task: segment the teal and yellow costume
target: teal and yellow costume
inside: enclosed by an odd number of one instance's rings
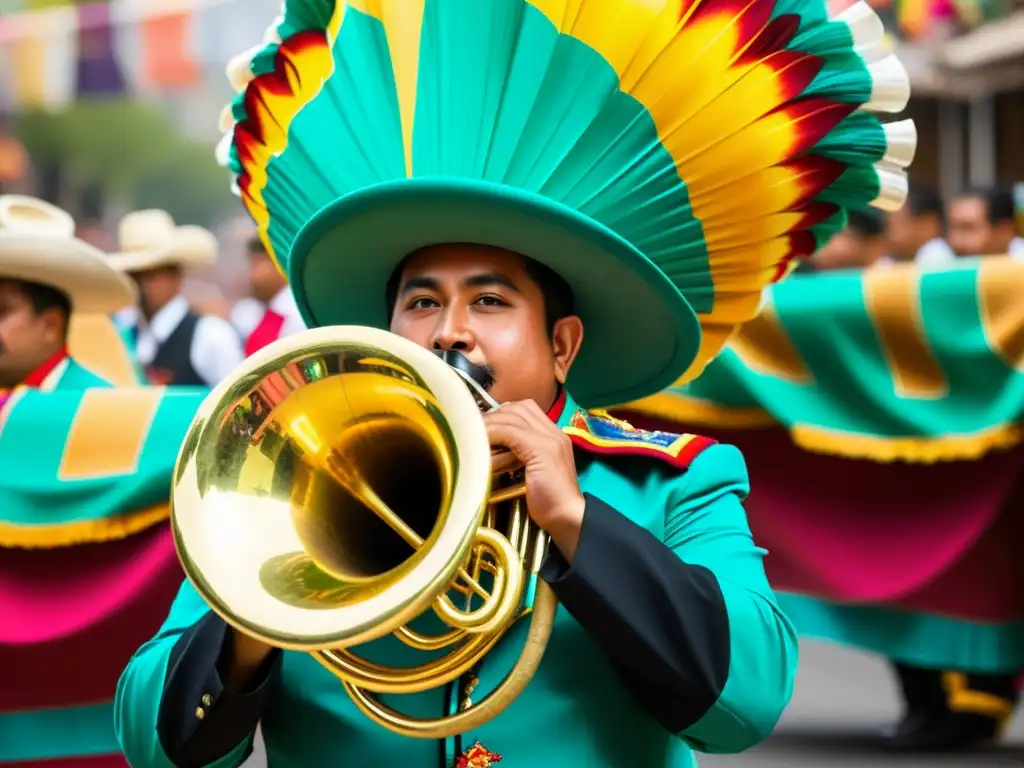
[[[281,652],[251,690],[227,690],[217,671],[228,629],[185,583],[162,630],[138,652],[121,679],[116,711],[119,739],[133,766],[240,765],[260,719],[271,765],[479,765],[580,766],[693,766],[693,751],[740,752],[768,735],[789,699],[797,654],[794,632],[776,603],[745,521],[746,470],[737,451],[697,437],[642,432],[588,409],[634,400],[699,374],[740,324],[758,315],[764,290],[843,225],[845,205],[900,205],[915,137],[911,123],[884,126],[867,110],[900,111],[908,96],[906,74],[895,59],[880,55],[881,23],[864,3],[831,21],[820,2],[691,0],[288,0],[267,41],[230,68],[240,94],[232,106],[221,154],[274,259],[286,271],[307,326],[346,324],[388,327],[384,286],[406,256],[427,244],[473,242],[519,252],[558,272],[571,286],[586,338],[567,382],[568,396],[549,414],[573,440],[587,506],[578,550],[571,564],[552,550],[541,572],[562,603],[544,661],[529,687],[503,714],[477,730],[442,744],[403,739],[363,719],[332,676],[307,656]],[[507,671],[522,639],[519,627],[485,659],[478,688],[486,690]],[[405,712],[438,717],[452,703],[442,691],[401,698]],[[372,658],[401,666],[406,650],[389,636],[359,649]]]
[[[117,674],[136,645],[159,621],[152,608],[170,600],[166,586],[181,580],[167,528],[167,488],[179,441],[201,397],[168,408],[161,391],[134,390],[127,394],[114,388],[119,384],[136,384],[129,357],[107,315],[134,300],[133,284],[108,264],[104,254],[73,237],[74,223],[68,214],[42,201],[22,196],[0,196],[0,280],[33,302],[67,300],[72,313],[64,347],[55,351],[18,347],[21,357],[39,362],[10,389],[0,389],[0,621],[0,667],[5,671],[0,692],[0,765],[88,759],[96,767],[124,765],[116,741],[111,710]],[[26,338],[3,336],[0,359]]]
[[[743,449],[756,493],[746,507],[757,540],[772,551],[767,570],[781,605],[801,635],[864,649],[893,661],[907,707],[892,745],[926,752],[958,748],[992,738],[1011,717],[1020,693],[1016,679],[1024,665],[1024,567],[1018,547],[1024,527],[1019,514],[1024,409],[1022,263],[1011,258],[962,258],[944,271],[922,271],[912,264],[798,277],[774,288],[769,311],[747,324],[698,380],[631,405],[629,416],[654,429],[708,429]]]

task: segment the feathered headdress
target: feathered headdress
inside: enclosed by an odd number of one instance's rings
[[[829,19],[824,0],[289,0],[262,45],[233,61],[228,72],[240,93],[226,116],[220,153],[267,246],[289,278],[304,318],[310,325],[359,324],[387,327],[384,286],[401,259],[422,245],[473,241],[517,251],[553,268],[571,283],[587,337],[570,375],[569,388],[584,405],[610,405],[632,400],[698,375],[739,325],[757,315],[764,290],[843,226],[847,207],[899,208],[906,194],[905,168],[914,154],[916,135],[912,121],[883,125],[871,112],[900,112],[910,98],[907,72],[884,48],[882,23],[864,1]]]

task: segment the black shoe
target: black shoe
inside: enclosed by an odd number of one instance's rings
[[[883,745],[890,749],[903,751],[928,753],[962,751],[986,745],[996,740],[1001,725],[996,719],[977,714],[955,713],[946,711],[928,714],[910,713],[892,733],[883,739]]]

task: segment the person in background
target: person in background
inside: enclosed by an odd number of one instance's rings
[[[1005,255],[1009,253],[1017,236],[1014,217],[1014,199],[1011,191],[999,188],[987,189],[972,189],[950,199],[946,211],[949,244],[957,257],[996,255]]]
[[[248,241],[247,252],[249,263],[252,295],[236,304],[231,312],[230,321],[244,341],[244,353],[248,356],[274,341],[302,331],[306,329],[286,279],[268,253],[259,237],[253,237]]]
[[[177,227],[168,213],[158,210],[145,210],[129,214],[120,222],[118,238],[119,252],[110,256],[111,263],[134,279],[140,290],[140,303],[137,311],[120,313],[119,322],[135,340],[136,353],[150,383],[159,385],[214,386],[229,374],[243,359],[242,349],[235,331],[225,319],[194,313],[182,291],[184,271],[189,266],[208,266],[216,260],[217,242],[211,233],[199,227],[189,226]]]
[[[885,235],[887,242],[887,255],[879,261],[880,265],[901,262],[913,262],[925,269],[941,269],[952,263],[955,258],[953,250],[944,239],[944,213],[942,200],[935,191],[925,187],[914,187],[910,190],[905,208],[887,214],[885,222]]]
[[[995,738],[1014,710],[1018,698],[1015,673],[975,675],[963,670],[940,670],[893,662],[893,666],[905,703],[905,717],[889,736],[888,745],[897,748],[918,751],[962,749]],[[994,189],[968,191],[951,199],[946,210],[949,246],[956,257],[1007,254],[1015,236],[1013,196],[1010,192]],[[896,222],[894,243],[898,244],[904,231],[900,227],[900,213],[890,214],[890,224]],[[925,232],[933,232],[939,215],[929,211]]]
[[[810,260],[814,271],[824,271],[844,269],[863,269],[872,265],[884,256],[886,246],[882,222],[879,216],[869,212],[850,211],[847,226],[822,248],[814,254]]]
[[[0,408],[18,386],[47,390],[109,386],[109,382],[69,357],[67,347],[68,331],[72,311],[108,315],[135,301],[135,289],[131,282],[111,266],[102,252],[74,237],[74,222],[67,213],[41,200],[27,197],[9,195],[0,197]]]

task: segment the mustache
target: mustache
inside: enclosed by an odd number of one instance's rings
[[[494,368],[488,364],[480,364],[474,363],[458,350],[434,350],[435,354],[448,365],[463,372],[487,392],[496,382]]]

